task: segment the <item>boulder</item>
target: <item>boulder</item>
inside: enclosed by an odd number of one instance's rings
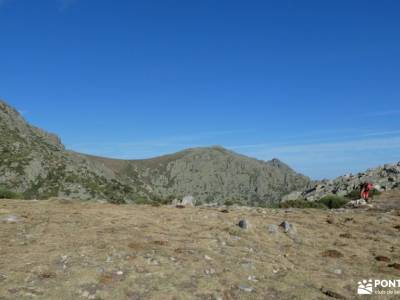
[[[239,227],[243,229],[249,229],[250,225],[250,223],[246,220],[240,220],[238,224]]]
[[[302,195],[302,192],[296,191],[294,192],[293,192],[287,195],[282,198],[282,202],[290,201],[294,201],[300,199]]]
[[[190,195],[186,195],[188,196],[185,196],[182,200],[180,204],[186,206],[194,206],[194,197]]]

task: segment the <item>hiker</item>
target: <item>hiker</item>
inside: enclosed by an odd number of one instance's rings
[[[362,184],[361,191],[361,198],[365,200],[367,203],[369,199],[369,193],[373,188],[373,187],[372,183],[367,183],[369,182]]]

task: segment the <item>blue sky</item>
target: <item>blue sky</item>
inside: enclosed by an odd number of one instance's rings
[[[326,1],[160,0],[132,1],[112,0],[0,0],[0,97],[16,107],[33,124],[59,134],[69,149],[99,155],[121,158],[144,158],[168,153],[195,146],[220,145],[241,153],[265,160],[277,157],[299,171],[314,178],[333,177],[400,159],[400,2],[395,0]]]

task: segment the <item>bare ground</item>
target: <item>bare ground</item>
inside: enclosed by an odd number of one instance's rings
[[[399,194],[391,193],[373,201],[378,209],[334,211],[291,209],[287,210],[232,208],[226,213],[220,208],[184,208],[102,204],[64,201],[42,201],[0,200],[0,240],[0,299],[104,299],[131,299],[325,299],[364,299],[356,295],[357,282],[365,278],[400,279],[400,228]],[[294,225],[297,232],[286,234],[280,226],[275,234],[269,225],[278,225],[285,220]],[[247,219],[251,225],[246,231],[236,225],[240,219]],[[367,299],[399,299],[399,296],[371,296]],[[17,216],[15,222],[5,219],[10,216]]]

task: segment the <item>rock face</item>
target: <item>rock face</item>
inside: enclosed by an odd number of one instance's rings
[[[361,183],[369,182],[373,184],[375,189],[379,191],[388,191],[400,188],[400,162],[393,164],[388,164],[353,175],[351,174],[344,175],[332,180],[323,180],[315,183],[315,185],[311,188],[293,192],[283,197],[282,201],[298,200],[300,199],[310,201],[316,201],[327,195],[347,196],[351,194],[357,195],[360,189]]]
[[[246,205],[257,205],[280,201],[281,196],[309,185],[310,181],[307,177],[296,173],[286,165],[277,159],[266,162],[243,156],[220,147],[188,149],[174,154],[145,160],[116,160],[85,155],[66,150],[58,137],[28,124],[16,110],[0,100],[0,187],[21,193],[28,198],[64,197],[86,199],[101,199],[117,202],[134,201],[145,198],[155,200],[177,199],[181,200],[188,195],[193,195],[192,202],[197,204],[206,203],[223,203],[228,200],[234,203]]]
[[[84,156],[66,150],[57,136],[41,130],[28,124],[17,111],[0,100],[0,187],[17,192],[28,198],[46,198],[58,196],[85,199],[108,199],[112,201],[117,201],[130,193],[134,192],[132,188],[119,181],[113,171],[99,164],[95,164]]]
[[[276,159],[267,162],[258,160],[241,155],[220,147],[188,149],[174,154],[146,160],[136,160],[128,161],[116,160],[94,157],[90,157],[93,161],[100,162],[111,168],[122,177],[130,179],[135,179],[142,182],[147,191],[160,198],[181,199],[187,195],[192,195],[196,204],[207,203],[223,203],[228,200],[234,203],[249,205],[259,205],[279,201],[281,197],[289,192],[309,185],[310,181],[307,177],[296,173],[282,162]]]

